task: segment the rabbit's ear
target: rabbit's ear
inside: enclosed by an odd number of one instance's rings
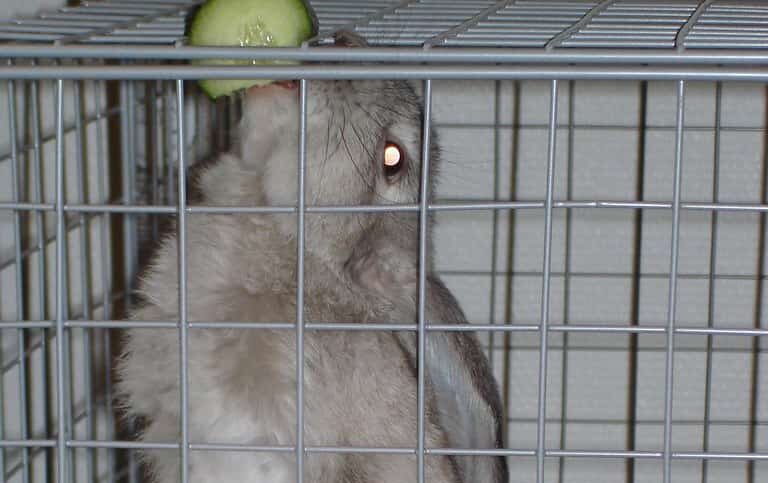
[[[502,403],[494,376],[476,338],[469,332],[443,332],[435,331],[428,334],[426,347],[427,372],[433,386],[441,424],[446,432],[452,448],[480,448],[487,449],[502,448],[504,444],[502,419],[503,415]],[[466,320],[455,298],[437,277],[429,277],[428,282],[427,317],[430,323],[445,324],[465,324]],[[457,458],[457,462],[462,469],[465,481],[500,483],[508,481],[505,457],[476,456]]]

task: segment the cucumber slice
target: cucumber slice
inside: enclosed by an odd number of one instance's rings
[[[195,14],[188,30],[188,44],[195,46],[285,47],[299,46],[303,41],[317,34],[317,18],[310,5],[303,0],[208,0]],[[274,81],[264,79],[218,80],[199,80],[200,87],[212,98],[229,95],[238,90],[257,85],[265,85]],[[193,62],[198,64],[217,65],[273,64],[278,62],[228,59],[210,59]]]

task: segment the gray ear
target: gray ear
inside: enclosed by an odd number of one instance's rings
[[[498,449],[504,447],[502,402],[496,382],[487,360],[474,334],[462,331],[429,332],[426,342],[426,372],[434,394],[438,418],[451,448]],[[437,276],[429,275],[427,279],[427,318],[430,323],[449,324],[468,324],[458,302]],[[508,468],[505,456],[463,456],[455,460],[466,483],[506,483],[508,479]],[[395,332],[412,363],[416,369],[416,341],[412,334],[404,332]]]
[[[503,409],[500,394],[488,362],[478,342],[473,334],[465,332],[438,332],[430,333],[427,339],[427,371],[433,385],[441,422],[448,434],[449,443],[454,447],[491,449],[504,447],[502,428]],[[427,317],[431,323],[463,324],[467,322],[457,300],[437,277],[431,275],[428,279]],[[478,457],[457,458],[466,482],[507,483],[508,471],[505,457]]]
[[[368,47],[369,45],[365,39],[361,36],[351,31],[347,30],[341,30],[334,33],[334,40],[335,46],[340,47]]]

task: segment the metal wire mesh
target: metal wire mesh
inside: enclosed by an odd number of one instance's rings
[[[321,25],[321,38],[340,28],[351,28],[362,34],[373,44],[387,45],[573,48],[577,47],[656,48],[683,47],[693,49],[763,49],[768,47],[764,26],[768,18],[768,8],[760,1],[731,0],[711,1],[688,0],[660,1],[638,0],[572,0],[568,1],[522,0],[513,1],[471,0],[456,2],[445,0],[320,0],[312,3]],[[136,2],[83,2],[81,6],[63,8],[31,18],[9,20],[0,25],[0,39],[18,41],[54,42],[58,44],[134,44],[153,45],[174,44],[183,40],[186,12],[200,0],[153,0]]]
[[[141,481],[134,450],[148,447],[178,450],[182,456],[182,481],[187,482],[189,453],[204,451],[295,452],[297,481],[302,482],[303,455],[326,452],[415,454],[419,462],[415,481],[424,482],[424,460],[432,455],[490,453],[472,449],[430,448],[424,444],[424,341],[430,331],[465,330],[424,320],[424,271],[420,272],[419,318],[416,324],[348,324],[304,320],[301,287],[298,291],[297,323],[187,321],[185,227],[189,215],[201,213],[297,213],[299,235],[307,213],[400,210],[425,214],[492,216],[490,270],[444,269],[442,275],[488,280],[488,298],[476,305],[489,315],[471,326],[486,337],[489,353],[504,386],[512,444],[497,453],[509,456],[515,482],[531,474],[539,481],[567,481],[581,461],[619,460],[624,466],[608,470],[612,481],[732,481],[757,482],[766,477],[765,350],[759,342],[768,332],[763,314],[766,190],[764,167],[757,166],[761,194],[757,197],[721,196],[720,180],[735,168],[721,167],[723,133],[765,134],[766,125],[722,123],[724,80],[767,82],[765,22],[768,8],[759,1],[464,1],[315,0],[323,41],[339,28],[352,28],[376,45],[396,48],[351,53],[300,48],[261,55],[315,61],[317,65],[291,67],[191,68],[174,61],[211,55],[183,46],[184,17],[195,1],[157,0],[142,2],[91,2],[0,24],[0,56],[10,60],[0,71],[7,90],[8,145],[1,160],[10,189],[0,208],[11,215],[12,248],[0,261],[10,281],[2,291],[3,387],[0,429],[0,481]],[[187,335],[191,330],[268,328],[297,331],[298,381],[301,377],[304,330],[411,330],[419,334],[419,439],[415,448],[307,447],[303,441],[302,387],[299,383],[296,446],[235,445],[190,440],[184,409],[179,440],[137,443],[115,425],[109,367],[115,344],[115,328],[178,328],[181,338],[181,408],[187,407]],[[258,71],[259,77],[302,77],[298,162],[303,174],[307,82],[317,78],[425,78],[425,146],[431,129],[489,129],[493,136],[492,200],[467,194],[427,201],[427,176],[422,177],[422,198],[418,204],[395,206],[311,206],[301,195],[296,206],[211,207],[190,202],[184,180],[190,165],[228,147],[227,126],[237,121],[235,103],[207,104],[185,79],[207,75],[233,78]],[[127,321],[119,317],[134,304],[132,293],[138,269],[146,259],[142,243],[157,238],[165,219],[174,215],[179,223],[180,321]],[[637,186],[614,197],[576,195],[581,170],[574,161],[579,132],[636,134],[640,152],[631,166]],[[622,418],[590,418],[568,413],[569,381],[580,368],[568,364],[569,354],[617,351],[627,355],[626,394],[612,403],[628,405]],[[629,220],[632,236],[624,270],[577,267],[578,217],[587,212]],[[639,86],[637,121],[580,123],[575,117],[579,81],[619,79]],[[493,117],[484,124],[438,120],[440,80],[469,79],[492,81]],[[750,358],[749,380],[740,388],[749,400],[748,413],[716,413],[715,358],[734,352]],[[602,283],[628,283],[626,317],[592,311],[593,321],[570,317],[579,280],[599,291]],[[711,199],[691,199],[684,196],[689,133],[712,134]],[[686,351],[704,355],[702,417],[675,415],[681,381],[675,363]],[[744,228],[757,230],[755,271],[718,270],[718,236]],[[754,309],[753,320],[718,318],[716,285],[730,281],[749,282],[757,293],[735,300]],[[540,158],[534,171],[525,171],[514,157],[502,167],[502,138],[510,132],[517,150],[527,132],[539,132]],[[666,157],[668,187],[655,196],[644,150],[660,132],[673,141]],[[706,215],[708,247],[693,257],[706,261],[706,270],[686,270],[686,216]],[[660,412],[643,413],[643,380],[649,369],[644,354],[661,354]],[[648,80],[673,80],[669,116],[655,124],[648,122]],[[613,423],[625,429],[624,443],[598,449],[571,435],[579,424],[597,431]],[[534,120],[519,119],[527,79],[541,80],[545,90],[532,97],[548,107],[548,114]],[[687,114],[697,80],[714,82],[707,96],[714,104],[712,121]],[[536,388],[526,399],[523,388],[513,387],[516,354],[535,352],[536,370],[524,386]],[[645,255],[643,244],[655,215],[665,224],[667,250]],[[703,318],[689,317],[689,303],[679,291],[684,282],[702,282],[707,290],[694,304],[706,306]],[[746,427],[743,446],[719,445],[712,433],[719,427]],[[521,284],[536,285],[532,316],[518,315]],[[668,291],[652,300],[665,308],[647,317],[645,293],[654,282]],[[527,246],[522,231],[535,229],[537,250],[528,263],[516,264]],[[703,431],[679,444],[674,432],[689,426]],[[743,462],[744,472],[717,472],[723,462]],[[645,445],[644,427],[662,428],[653,445]],[[298,243],[298,281],[303,280],[303,242]],[[534,196],[525,196],[525,183],[538,183]],[[426,231],[422,229],[420,255],[426,257]],[[728,224],[732,216],[750,216],[740,225]],[[252,55],[221,48],[221,56]],[[509,85],[514,106],[502,105]],[[533,412],[515,411],[515,404],[530,404]],[[559,416],[549,398],[559,392]],[[327,61],[345,61],[350,65],[323,65]],[[695,460],[696,472],[682,465]],[[380,63],[359,67],[360,60]]]

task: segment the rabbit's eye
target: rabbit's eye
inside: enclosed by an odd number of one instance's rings
[[[383,153],[383,162],[384,172],[388,177],[393,176],[399,172],[403,165],[405,160],[405,154],[402,148],[398,145],[392,142],[386,142]]]

